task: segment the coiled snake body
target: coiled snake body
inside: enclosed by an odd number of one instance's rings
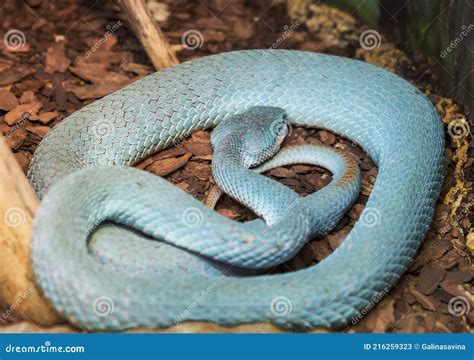
[[[368,64],[334,56],[292,51],[258,51],[253,50],[220,54],[188,62],[152,75],[83,108],[58,125],[37,148],[28,174],[35,189],[44,198],[35,220],[32,254],[37,281],[55,307],[71,321],[85,328],[116,330],[140,326],[159,327],[189,320],[203,320],[228,325],[265,321],[288,327],[340,326],[349,322],[394,284],[409,265],[429,227],[442,180],[444,140],[441,122],[434,108],[421,92],[400,77]],[[329,231],[316,221],[319,215],[289,208],[269,228],[260,221],[240,224],[224,218],[162,179],[134,169],[107,165],[132,165],[148,155],[178,142],[198,129],[205,129],[252,110],[254,106],[270,106],[284,109],[291,124],[329,129],[360,144],[376,162],[379,170],[376,182],[361,217],[345,240],[331,256],[315,266],[292,273],[254,276],[239,276],[239,267],[264,268],[291,256],[315,233]],[[339,197],[347,202],[341,205],[334,192],[320,194],[321,208],[334,208],[336,213],[351,204],[347,194]],[[258,190],[259,204],[279,201],[268,192]],[[147,241],[146,235],[165,241]],[[264,205],[261,214],[269,213]]]

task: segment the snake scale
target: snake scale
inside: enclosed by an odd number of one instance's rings
[[[444,134],[439,116],[427,98],[407,81],[382,69],[356,60],[308,52],[251,50],[219,54],[187,62],[151,75],[81,109],[56,126],[38,147],[30,166],[29,179],[43,200],[35,220],[32,244],[32,257],[37,280],[47,298],[70,321],[84,328],[98,330],[117,330],[136,327],[163,327],[183,321],[201,320],[227,325],[268,321],[287,328],[342,326],[371,306],[395,284],[412,260],[430,225],[443,176]],[[281,274],[239,276],[239,267],[264,268],[278,259],[290,257],[314,231],[310,225],[319,215],[289,208],[282,219],[267,227],[260,221],[242,224],[224,218],[163,179],[129,167],[149,155],[177,143],[195,131],[213,127],[256,106],[269,106],[284,109],[290,124],[327,129],[360,144],[378,166],[377,179],[365,208],[351,232],[330,257],[307,269]],[[321,208],[340,209],[339,200],[322,189]],[[279,201],[271,193],[259,191],[263,204]],[[147,235],[165,241],[149,241]]]

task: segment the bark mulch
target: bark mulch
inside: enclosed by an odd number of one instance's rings
[[[446,124],[446,178],[436,210],[435,221],[413,264],[395,287],[361,320],[342,330],[348,332],[470,332],[474,321],[474,311],[472,253],[474,249],[474,234],[471,229],[474,219],[470,206],[473,202],[474,155],[468,111],[454,99],[444,95],[432,61],[411,50],[403,53],[404,43],[394,44],[382,37],[379,46],[369,50],[360,46],[359,35],[365,28],[348,14],[324,5],[315,8],[309,22],[289,19],[283,2],[254,2],[218,0],[194,2],[167,0],[162,2],[150,1],[149,6],[171,43],[180,48],[179,57],[181,61],[230,50],[260,48],[282,48],[323,52],[357,58],[388,68],[414,83],[432,100]],[[10,40],[0,41],[0,130],[25,172],[35,148],[52,127],[76,110],[154,71],[143,50],[119,12],[104,2],[50,1],[32,0],[21,2],[12,0],[0,2],[0,33]],[[295,271],[317,263],[331,254],[343,240],[359,217],[377,176],[377,169],[373,162],[357,145],[324,130],[293,128],[286,144],[323,144],[345,149],[356,159],[363,173],[362,192],[354,206],[327,237],[307,244],[294,259],[271,270],[275,272]],[[202,201],[212,186],[210,132],[202,131],[193,134],[189,139],[142,162],[138,167],[162,176]],[[295,165],[272,170],[267,174],[304,195],[319,190],[331,180],[331,173],[315,166]],[[242,221],[253,219],[255,215],[225,195],[217,204],[217,211],[230,218]],[[0,328],[6,331],[74,331],[68,326],[46,328],[23,322],[12,314]],[[217,331],[225,328],[211,326],[179,327],[177,331]],[[276,331],[272,326],[241,326],[239,331]],[[197,43],[182,42],[183,33],[194,29]]]

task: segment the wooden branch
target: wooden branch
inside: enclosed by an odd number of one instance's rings
[[[173,49],[157,24],[146,5],[144,0],[115,0],[119,7],[126,17],[130,26],[143,46],[154,66],[158,70],[173,66],[179,63],[177,58]]]
[[[0,321],[6,321],[10,315],[15,314],[40,324],[46,325],[59,322],[61,319],[44,297],[35,282],[30,256],[30,242],[32,234],[32,222],[36,210],[39,204],[39,200],[9,148],[0,137],[0,252],[1,256],[0,269],[0,303],[3,313],[0,314]]]

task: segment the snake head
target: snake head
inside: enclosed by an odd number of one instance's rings
[[[248,168],[256,166],[271,158],[280,148],[289,131],[289,125],[286,112],[282,108],[267,106],[255,106],[242,113],[230,117],[217,125],[212,134],[211,141],[215,152],[232,153],[238,152],[241,164]]]

